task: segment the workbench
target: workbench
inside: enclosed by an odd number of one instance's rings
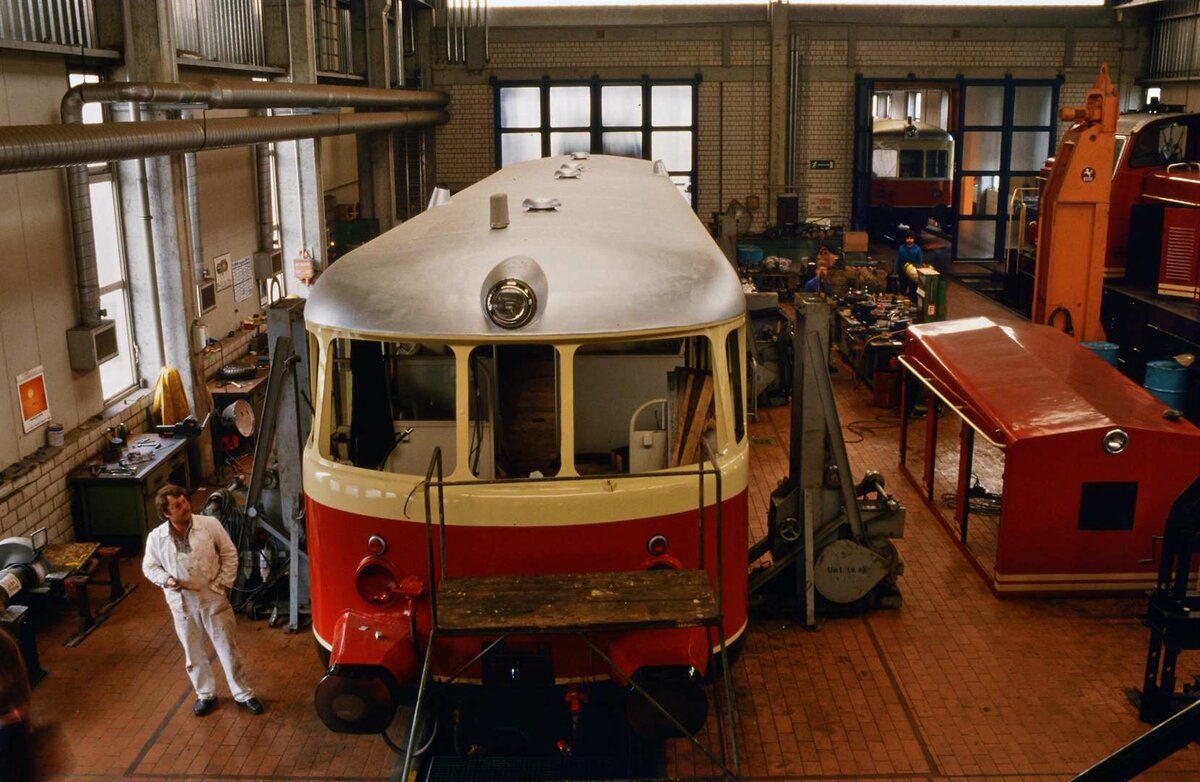
[[[132,435],[119,460],[112,462],[101,462],[99,458],[71,473],[69,479],[79,501],[76,517],[76,540],[95,541],[120,546],[128,552],[140,552],[147,533],[161,522],[154,504],[156,492],[170,481],[191,491],[188,451],[189,438],[169,438],[154,434]]]

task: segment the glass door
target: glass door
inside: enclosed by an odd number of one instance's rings
[[[1058,80],[1016,80],[1009,78],[1001,80],[963,80],[955,195],[957,222],[953,254],[955,262],[992,263],[1003,257],[1009,197],[1014,188],[1036,186],[1036,176],[1047,157],[1054,153]]]

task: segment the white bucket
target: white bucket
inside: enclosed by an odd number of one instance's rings
[[[220,418],[225,427],[236,431],[245,438],[251,436],[254,431],[255,420],[252,406],[246,400],[237,400],[222,410]]]
[[[50,447],[63,447],[65,440],[65,432],[62,424],[50,424],[47,428],[47,445]]]

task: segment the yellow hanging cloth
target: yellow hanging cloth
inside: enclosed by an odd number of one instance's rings
[[[190,408],[178,370],[172,367],[163,367],[156,381],[152,406],[152,414],[157,424],[169,425],[179,422],[191,414]]]

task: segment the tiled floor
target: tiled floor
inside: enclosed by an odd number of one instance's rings
[[[931,780],[1028,782],[1067,779],[1145,730],[1125,694],[1140,683],[1148,633],[1138,621],[1144,600],[996,600],[897,472],[897,430],[844,369],[835,378],[843,423],[879,418],[850,449],[853,472],[878,468],[908,510],[902,608],[828,621],[814,633],[783,619],[753,622],[734,671],[745,778],[757,780]],[[334,735],[323,728],[312,711],[312,689],[322,672],[310,639],[240,617],[240,637],[267,713],[257,718],[233,707],[221,682],[221,707],[203,720],[190,715],[192,700],[166,607],[157,589],[143,583],[90,638],[74,649],[60,645],[72,629],[69,615],[38,638],[43,665],[51,672],[33,694],[39,756],[48,779],[376,780],[389,778],[395,758],[378,738]],[[751,426],[752,437],[773,438],[778,445],[757,447],[753,455],[752,517],[762,526],[769,492],[786,470],[787,412],[773,407]],[[1200,750],[1188,749],[1165,762],[1146,779],[1200,780]],[[682,746],[671,755],[676,774],[708,768]],[[952,316],[989,306],[952,286]],[[1195,657],[1181,657],[1181,682],[1200,670]]]

